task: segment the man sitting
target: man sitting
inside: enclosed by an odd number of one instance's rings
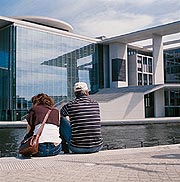
[[[61,115],[60,128],[60,134],[62,138],[64,138],[68,145],[68,149],[74,153],[90,153],[97,152],[102,149],[103,141],[101,132],[100,113],[99,104],[94,100],[93,100],[88,97],[89,93],[88,87],[86,83],[82,82],[79,82],[75,83],[74,88],[75,99],[70,101],[65,105],[64,105],[60,111]]]

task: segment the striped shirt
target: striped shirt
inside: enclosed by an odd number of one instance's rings
[[[62,107],[61,111],[61,115],[65,117],[69,115],[71,127],[72,132],[71,145],[75,147],[80,147],[87,148],[96,147],[102,145],[103,141],[101,133],[100,115],[100,111],[99,106],[97,102],[84,95],[83,96],[76,98],[68,103]]]

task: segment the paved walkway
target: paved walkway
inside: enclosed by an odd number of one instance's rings
[[[149,181],[158,182],[180,182],[180,143],[175,145],[171,145],[151,147],[142,148],[126,149],[114,150],[102,151],[98,153],[90,154],[81,154],[77,155],[73,154],[61,154],[57,156],[53,157],[39,158],[32,158],[26,159],[10,157],[8,158],[0,158],[0,181],[3,182],[37,182],[54,181],[61,182],[115,182],[113,181],[127,182],[140,181],[145,182]]]

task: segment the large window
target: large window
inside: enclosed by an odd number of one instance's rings
[[[31,105],[31,97],[36,94],[43,92],[53,97],[57,106],[70,99],[74,97],[73,90],[73,86],[75,82],[80,81],[84,81],[88,83],[90,89],[98,89],[92,84],[98,85],[97,76],[97,68],[98,64],[96,59],[95,61],[95,45],[88,41],[83,39],[83,40],[42,31],[35,30],[21,27],[17,27],[17,38],[16,61],[16,94],[17,102],[16,106],[18,117],[17,119],[21,119],[22,116],[24,116]]]
[[[149,93],[151,94],[146,94],[144,97],[145,112],[145,116],[146,118],[150,117],[154,117],[154,93]]]
[[[180,83],[180,47],[179,49],[175,49],[169,50],[164,51],[165,73],[165,82],[168,83]]]
[[[125,61],[126,60],[122,59],[116,58],[118,59],[112,59],[112,81],[126,81],[126,68]]]
[[[142,73],[138,73],[138,85],[142,85]]]
[[[142,71],[140,72],[144,71],[142,69],[142,56],[138,56],[137,59],[137,63],[138,71]]]
[[[9,26],[0,30],[0,120],[12,120],[14,115],[13,111],[15,100],[13,96],[14,90],[14,86],[15,84],[14,79],[15,77],[14,66],[15,68],[13,56],[14,54],[14,34],[15,36],[14,28],[13,26]]]
[[[138,85],[152,85],[152,65],[153,63],[152,58],[145,55],[142,55],[138,54],[137,57],[137,69],[138,73],[137,71],[138,77]]]
[[[169,89],[165,90],[165,115],[168,116],[172,117],[176,116],[176,117],[180,116],[180,90],[178,89]]]
[[[151,73],[152,73],[152,58],[148,58],[148,72]]]
[[[144,85],[148,85],[148,75],[147,74],[143,74],[144,84]]]

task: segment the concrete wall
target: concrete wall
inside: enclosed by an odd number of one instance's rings
[[[143,94],[139,93],[130,93],[116,99],[111,101],[112,102],[104,103],[99,103],[101,112],[101,119],[104,120],[112,121],[113,120],[132,119],[141,119],[145,118],[144,105],[144,98]]]
[[[162,36],[156,35],[154,33],[153,38],[153,74],[154,72],[153,83],[156,84],[164,84],[164,69],[163,52],[163,45]]]
[[[164,117],[165,115],[165,109],[164,105],[165,107],[164,94],[164,89],[160,89],[160,90],[154,92],[154,105],[155,111],[154,109],[155,113],[155,117]]]

